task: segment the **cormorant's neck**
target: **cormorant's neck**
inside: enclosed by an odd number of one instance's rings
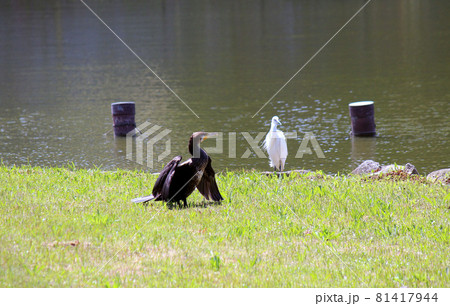
[[[188,144],[189,153],[195,158],[203,158],[207,157],[207,153],[200,147],[200,140],[198,140],[198,139],[194,141],[194,139],[192,136],[189,140],[189,146]],[[195,151],[197,156],[194,156],[194,149],[195,147]],[[198,154],[199,153],[201,154]]]

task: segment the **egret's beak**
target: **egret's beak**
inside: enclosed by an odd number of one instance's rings
[[[282,124],[278,119],[277,122],[279,125],[283,125]]]

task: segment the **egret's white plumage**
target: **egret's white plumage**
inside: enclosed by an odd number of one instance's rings
[[[277,126],[282,124],[279,120],[278,116],[274,116],[271,122],[271,126],[263,144],[263,145],[269,156],[270,162],[270,166],[274,168],[275,171],[283,171],[285,163],[288,153],[286,139],[282,131],[278,130]]]

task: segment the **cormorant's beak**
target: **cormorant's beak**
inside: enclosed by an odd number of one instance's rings
[[[217,133],[206,133],[206,135],[202,137],[201,142],[208,138],[208,137],[212,137],[217,136]]]

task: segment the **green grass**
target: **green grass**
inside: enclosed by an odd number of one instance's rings
[[[447,287],[450,283],[450,196],[449,187],[418,182],[364,181],[360,178],[341,176],[335,178],[313,179],[307,175],[294,175],[281,179],[261,175],[255,172],[226,172],[217,174],[218,185],[225,200],[221,205],[206,204],[197,191],[187,200],[192,206],[187,209],[168,209],[160,201],[146,207],[131,203],[129,199],[150,193],[156,177],[143,172],[124,171],[110,172],[77,169],[0,166],[0,287],[401,287]]]

